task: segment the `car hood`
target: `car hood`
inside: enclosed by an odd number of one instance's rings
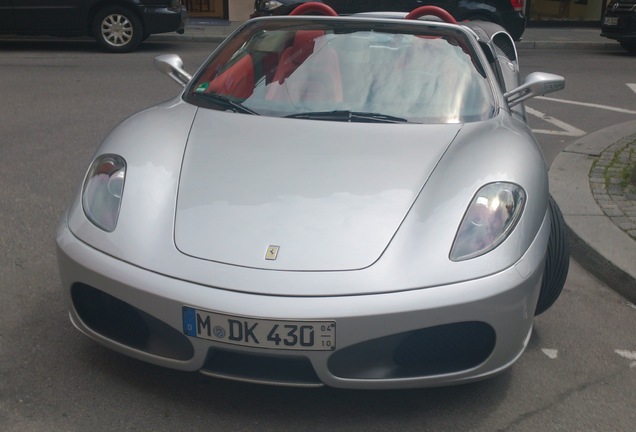
[[[382,255],[436,165],[460,129],[461,125],[407,125],[334,122],[294,119],[277,119],[199,109],[187,143],[178,190],[174,237],[177,248],[184,254],[201,259],[239,266],[276,270],[299,271],[335,271],[360,269],[371,265]]]

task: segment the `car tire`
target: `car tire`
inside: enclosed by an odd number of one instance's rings
[[[551,229],[548,244],[547,253],[542,284],[535,312],[535,317],[549,309],[557,299],[561,293],[566,280],[569,268],[569,258],[570,256],[566,228],[563,216],[558,205],[551,195],[549,198],[549,208],[551,219]]]
[[[636,54],[636,42],[629,42],[621,41],[620,43],[621,47],[631,54]]]
[[[141,43],[144,35],[143,26],[138,16],[131,10],[125,7],[113,6],[100,9],[95,16],[92,27],[93,35],[102,49],[108,52],[121,53],[134,51]]]

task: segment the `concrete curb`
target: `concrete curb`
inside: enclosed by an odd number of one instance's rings
[[[587,42],[565,41],[520,41],[516,43],[517,49],[534,49],[555,50],[559,49],[564,50],[613,50],[622,51],[622,49],[617,42]]]
[[[528,27],[522,40],[515,43],[518,49],[573,50],[612,50],[623,51],[619,44],[615,41],[600,37],[600,29],[590,28],[574,28],[570,29],[556,28],[536,28]],[[150,40],[165,41],[199,41],[220,43],[243,23],[235,22],[219,24],[219,22],[191,19],[182,35],[171,33],[152,35]]]
[[[555,50],[610,50],[623,51],[619,44],[614,42],[586,42],[564,41],[520,41],[516,43],[517,49],[532,49]],[[228,35],[203,33],[186,32],[182,35],[174,34],[159,34],[150,36],[150,40],[155,41],[168,41],[177,42],[181,41],[202,42],[208,42],[219,43],[223,42]]]
[[[631,121],[600,130],[583,137],[567,147],[554,161],[549,172],[551,192],[561,209],[569,232],[572,251],[572,256],[594,275],[631,302],[636,303],[636,242],[609,219],[598,205],[591,191],[589,175],[593,162],[604,150],[624,137],[636,134],[636,121]]]
[[[619,44],[616,42],[568,41],[522,41],[516,42],[517,49],[533,49],[556,50],[610,50],[623,51]],[[229,34],[211,31],[207,30],[203,31],[195,28],[187,30],[184,34],[181,35],[174,33],[152,35],[148,40],[157,41],[171,41],[175,42],[184,41],[207,42],[222,43]]]
[[[224,41],[227,36],[223,35],[202,35],[184,34],[182,35],[164,34],[151,35],[149,39],[151,41],[159,41],[182,42],[205,42],[220,43]]]

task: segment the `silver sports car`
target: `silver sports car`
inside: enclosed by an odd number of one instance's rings
[[[194,76],[188,74],[175,54],[157,57],[157,66],[185,87],[178,97],[129,117],[102,142],[57,230],[59,269],[72,323],[85,334],[115,351],[161,366],[249,382],[296,386],[327,386],[350,388],[407,388],[463,383],[500,374],[521,356],[530,339],[534,317],[549,308],[561,292],[567,273],[569,256],[561,213],[549,194],[546,163],[525,118],[523,100],[564,88],[563,77],[533,72],[520,82],[515,44],[503,28],[488,22],[456,22],[447,12],[426,6],[408,14],[380,13],[339,17],[323,5],[309,4],[293,16],[257,18],[246,22],[211,55]]]

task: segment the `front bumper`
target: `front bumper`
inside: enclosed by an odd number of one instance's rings
[[[143,6],[140,11],[144,26],[144,31],[148,34],[155,34],[171,32],[184,33],[187,20],[187,12],[185,6],[173,7],[165,7]]]
[[[523,352],[529,339],[544,266],[546,237],[550,222],[544,218],[541,230],[530,248],[517,264],[497,274],[452,285],[371,295],[331,297],[296,297],[247,294],[195,284],[143,269],[106,255],[79,241],[62,220],[57,233],[59,269],[72,323],[82,332],[111,349],[160,366],[189,371],[200,371],[207,375],[253,382],[297,386],[328,386],[348,388],[400,388],[436,386],[473,381],[497,374],[512,365]],[[310,320],[331,320],[337,323],[337,349],[330,351],[286,351],[236,346],[184,335],[182,309],[184,305],[233,315],[277,319]]]
[[[636,42],[636,11],[628,12],[609,12],[608,10],[604,17],[601,29],[601,36],[614,40],[629,42]]]

